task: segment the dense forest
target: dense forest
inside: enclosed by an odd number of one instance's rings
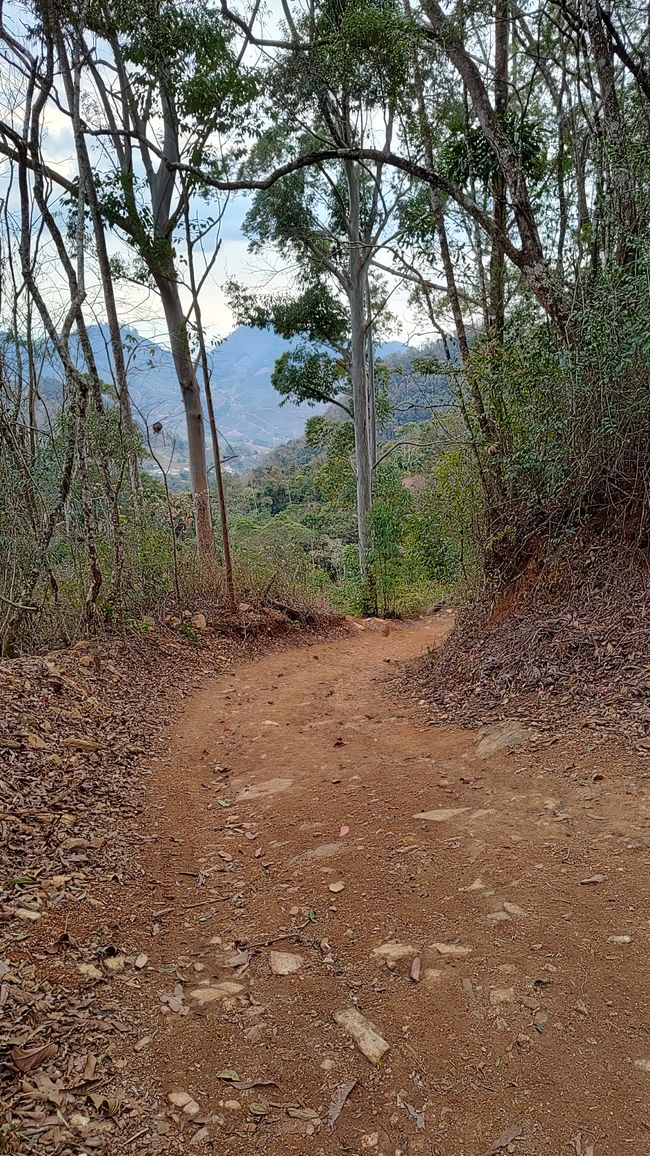
[[[451,590],[457,598],[517,579],[534,558],[597,536],[612,551],[647,547],[650,394],[648,383],[650,28],[647,5],[589,0],[347,0],[215,7],[177,0],[114,4],[35,0],[2,9],[0,400],[0,626],[3,654],[43,649],[113,625],[139,625],[156,609],[212,598],[231,608],[269,595],[317,598],[347,612],[386,615],[430,607]],[[221,388],[203,316],[206,284],[221,283],[237,324],[273,330],[292,343],[272,371],[280,398],[319,405],[304,434],[242,477],[224,465],[215,413]],[[183,409],[191,490],[171,486],[157,428],[132,402],[126,304],[139,296],[164,323]],[[283,289],[241,283],[220,271],[221,225],[227,204],[245,197],[243,231],[250,253],[271,258],[284,269]],[[404,355],[381,356],[381,345],[394,333],[396,301],[424,337]],[[110,373],[100,372],[89,330],[101,322]]]

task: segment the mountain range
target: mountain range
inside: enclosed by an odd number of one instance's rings
[[[270,382],[275,361],[293,345],[272,331],[239,327],[209,351],[212,374],[212,386],[223,457],[228,468],[239,472],[261,464],[274,448],[301,437],[308,417],[328,411],[328,406],[284,403]],[[171,353],[168,346],[140,334],[135,328],[123,327],[122,333],[129,386],[135,415],[147,433],[155,455],[178,487],[187,483],[187,449],[183,408]],[[398,342],[387,342],[376,351],[389,368],[388,398],[393,408],[391,418],[383,423],[383,437],[392,437],[398,427],[408,421],[426,421],[434,405],[451,398],[447,378],[414,371],[413,362],[424,351]],[[114,379],[107,327],[97,325],[89,327],[89,336],[100,376],[108,383]],[[47,407],[58,406],[63,385],[55,368],[45,368],[39,387]],[[435,345],[425,352],[430,357],[443,358],[442,346]],[[45,358],[45,364],[52,366],[56,359]],[[151,460],[146,468],[158,472]]]
[[[292,344],[273,332],[241,326],[211,350],[212,384],[218,429],[223,443],[223,453],[231,468],[241,469],[257,463],[274,447],[301,436],[308,418],[327,409],[325,405],[283,403],[270,381],[275,362]],[[149,426],[160,423],[162,430],[153,444],[166,457],[165,448],[174,443],[174,463],[171,473],[185,473],[186,455],[183,410],[170,349],[159,342],[144,337],[135,329],[125,327],[122,331],[130,390],[134,408],[141,421]],[[103,326],[91,326],[89,333],[100,375],[110,382],[112,373],[107,329]],[[397,341],[382,346],[382,356],[405,351],[407,347]]]

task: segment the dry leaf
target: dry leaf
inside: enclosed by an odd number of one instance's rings
[[[300,1120],[313,1122],[320,1119],[319,1115],[315,1110],[308,1108],[302,1108],[288,1107],[287,1112],[289,1117]]]
[[[23,1073],[27,1073],[35,1070],[58,1053],[58,1046],[54,1043],[46,1043],[33,1048],[25,1048],[17,1047],[13,1048],[10,1054],[14,1064],[19,1071]]]
[[[327,1122],[330,1132],[333,1131],[343,1108],[348,1098],[358,1083],[356,1079],[349,1083],[340,1085],[336,1090],[335,1094],[330,1104],[327,1115]]]
[[[94,752],[104,749],[104,744],[100,742],[82,737],[71,736],[60,740],[60,745],[68,749],[86,752]]]
[[[513,1126],[506,1132],[487,1150],[481,1156],[498,1156],[502,1149],[507,1148],[510,1143],[516,1139],[521,1138],[523,1131],[522,1126]]]

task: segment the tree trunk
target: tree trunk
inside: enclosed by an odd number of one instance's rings
[[[494,104],[496,116],[500,124],[504,127],[508,97],[508,47],[509,5],[508,0],[497,0],[495,10],[495,55]],[[488,329],[489,335],[498,345],[502,344],[505,324],[505,254],[503,245],[500,239],[495,238],[492,243],[490,265],[489,316]],[[507,226],[506,181],[502,170],[498,167],[493,180],[493,211],[494,221],[501,235],[505,235]]]
[[[204,425],[199,386],[190,350],[187,322],[182,308],[178,286],[176,281],[158,271],[155,278],[163,306],[174,364],[181,391],[185,413],[198,552],[202,560],[213,563],[215,558],[215,545],[210,504]]]
[[[214,466],[218,500],[224,559],[224,571],[228,601],[231,611],[236,612],[238,608],[235,586],[231,547],[224,487],[222,463],[208,367],[204,341],[201,337],[201,352],[204,376],[204,383],[213,451]]]
[[[348,292],[351,328],[350,352],[355,442],[355,451],[359,556],[362,581],[367,587],[369,577],[368,556],[368,523],[372,502],[372,471],[368,422],[368,386],[366,366],[366,303],[365,296],[366,276],[364,254],[361,247],[359,174],[357,162],[347,160],[345,167],[349,199],[349,281]]]
[[[372,305],[368,272],[366,266],[365,277],[365,292],[367,317],[366,322],[367,393],[367,415],[369,456],[371,469],[374,470],[377,458],[376,441],[377,434],[376,415],[376,394],[372,309]]]

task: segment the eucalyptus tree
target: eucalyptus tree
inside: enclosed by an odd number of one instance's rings
[[[289,336],[307,335],[314,346],[308,353],[288,352],[275,371],[275,383],[282,392],[329,399],[340,405],[340,367],[349,378],[354,431],[359,550],[362,573],[367,576],[367,537],[376,446],[373,327],[385,304],[373,285],[372,266],[377,253],[400,230],[395,216],[406,182],[388,171],[381,157],[367,163],[345,156],[298,171],[280,185],[257,193],[244,225],[254,250],[273,248],[293,268],[296,292],[288,301],[256,301],[257,313]],[[277,50],[263,80],[270,120],[245,162],[247,173],[327,146],[343,150],[373,146],[380,153],[390,150],[397,116],[409,84],[408,26],[395,4],[370,0],[328,0],[307,12],[285,6],[287,51]],[[335,354],[334,362],[316,347],[323,341]]]

